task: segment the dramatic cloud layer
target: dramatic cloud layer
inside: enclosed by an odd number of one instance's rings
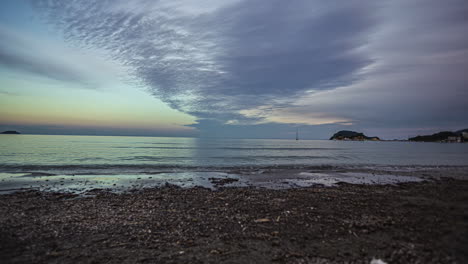
[[[99,54],[102,58],[90,52],[83,52],[80,48],[66,47],[60,41],[48,39],[44,36],[37,33],[33,34],[19,30],[14,30],[1,25],[0,26],[0,65],[9,71],[13,71],[25,73],[25,77],[29,75],[48,78],[55,81],[64,82],[69,86],[75,84],[81,88],[97,88],[102,83],[108,79],[115,79],[124,74],[125,68],[110,60],[106,59],[103,54]],[[94,70],[99,68],[99,73]]]
[[[356,125],[363,128],[410,128],[466,126],[468,119],[466,113],[468,93],[466,73],[468,69],[467,2],[463,0],[434,1],[310,1],[251,0],[209,1],[167,0],[101,1],[81,0],[69,1],[53,0],[41,1],[31,1],[48,21],[61,30],[70,41],[88,47],[104,49],[115,59],[128,66],[136,79],[149,88],[152,94],[166,102],[173,108],[195,115],[200,119],[199,128],[208,122],[236,125],[283,123],[314,125],[327,124]],[[14,61],[0,49],[2,61]]]
[[[5,28],[0,27],[0,39],[3,39],[0,43],[0,65],[4,66],[9,69],[13,69],[35,74],[57,80],[63,81],[80,82],[82,79],[77,70],[72,67],[69,67],[62,61],[51,56],[47,58],[40,53],[41,50],[32,48],[33,44],[32,38],[28,40],[23,36],[19,35]]]

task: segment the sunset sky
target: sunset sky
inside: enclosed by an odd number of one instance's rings
[[[323,1],[303,0],[291,1],[269,0],[132,0],[46,0],[2,0],[0,6],[0,130],[17,130],[24,133],[55,134],[228,137],[243,138],[293,138],[298,126],[302,138],[325,139],[338,130],[356,130],[368,135],[391,139],[468,128],[468,2],[464,0]]]

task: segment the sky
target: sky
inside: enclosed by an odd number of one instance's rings
[[[416,135],[468,128],[468,2],[464,0],[397,0],[385,1],[363,0],[337,1],[299,0],[291,1],[269,0],[76,0],[2,0],[0,11],[0,130],[17,130],[24,133],[49,134],[121,135],[250,138],[294,138],[298,128],[303,139],[326,139],[339,130],[352,130],[387,139],[404,139]]]

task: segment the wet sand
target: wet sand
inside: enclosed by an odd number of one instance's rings
[[[203,187],[215,190],[217,181],[228,181],[223,186],[230,187],[258,187],[272,189],[284,189],[310,187],[318,185],[333,186],[339,183],[360,184],[393,184],[407,182],[417,182],[427,180],[436,180],[448,175],[454,179],[468,180],[468,166],[346,166],[325,166],[259,166],[231,168],[227,167],[187,168],[146,169],[142,170],[138,167],[133,170],[124,170],[120,171],[92,168],[82,171],[78,171],[58,169],[42,169],[38,167],[28,167],[6,172],[0,172],[0,194],[32,190],[50,192],[67,192],[81,194],[96,188],[109,190],[113,192],[125,192],[132,189],[157,188],[161,187],[168,183],[174,185],[185,188]]]
[[[0,258],[3,263],[246,263],[369,263],[374,258],[390,263],[468,263],[468,181],[443,178],[433,181],[392,185],[362,185],[342,184],[332,187],[313,187],[277,190],[248,187],[222,188],[223,181],[217,182],[219,188],[215,191],[203,188],[181,188],[169,185],[165,187],[146,189],[120,194],[99,190],[88,192],[84,197],[72,194],[31,191],[0,195]]]

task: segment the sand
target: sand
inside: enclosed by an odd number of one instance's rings
[[[71,194],[31,191],[0,195],[0,258],[3,263],[369,263],[376,258],[386,263],[468,263],[468,181],[443,178],[435,181],[392,185],[365,185],[339,184],[333,187],[313,187],[277,190],[247,187],[225,188],[221,187],[215,191],[203,188],[192,188],[184,189],[173,186],[140,190],[119,194],[101,190],[94,190],[82,196]]]

